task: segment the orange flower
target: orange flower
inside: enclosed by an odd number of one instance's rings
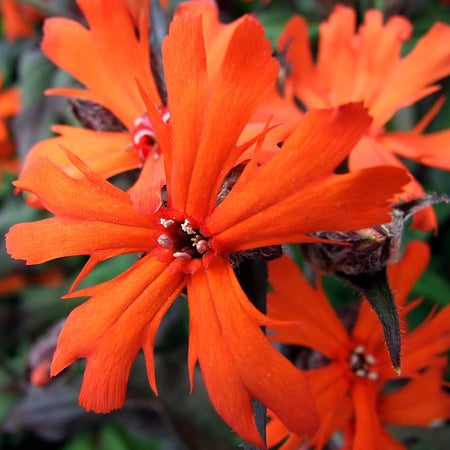
[[[404,349],[402,359],[402,379],[409,380],[406,386],[388,394],[383,391],[387,383],[398,378],[393,370],[385,347],[382,328],[367,302],[362,303],[352,332],[348,333],[329,303],[320,284],[315,288],[311,287],[292,261],[286,257],[269,263],[269,279],[273,289],[268,299],[268,314],[270,318],[280,320],[302,320],[301,325],[289,328],[272,328],[277,332],[274,337],[276,341],[308,347],[323,355],[328,362],[305,372],[312,389],[321,420],[321,425],[316,435],[306,443],[292,435],[280,449],[287,450],[310,448],[321,449],[336,430],[346,431],[345,448],[357,450],[396,450],[404,448],[384,430],[383,424],[403,424],[426,426],[436,419],[446,419],[450,417],[450,397],[441,390],[442,374],[448,360],[442,354],[450,348],[450,307],[443,308],[439,313],[433,314],[420,326],[404,335]],[[391,286],[397,296],[396,300],[404,323],[406,314],[419,304],[420,300],[406,304],[407,297],[417,279],[425,269],[430,257],[428,245],[417,241],[409,244],[402,261],[388,268]],[[269,443],[275,443],[287,435],[286,430],[275,418],[269,426]]]
[[[0,181],[1,179],[1,172],[7,171],[12,172],[16,172],[18,169],[18,162],[15,157],[15,148],[14,144],[10,139],[10,135],[5,121],[18,113],[20,106],[20,91],[16,88],[11,88],[0,92]],[[0,78],[0,89],[1,89],[3,82],[1,75]]]
[[[334,110],[320,110],[308,113],[279,151],[264,166],[260,167],[258,149],[227,196],[218,198],[228,173],[249,145],[236,145],[242,130],[275,81],[278,69],[262,27],[255,19],[245,16],[235,29],[216,75],[211,78],[208,70],[201,16],[187,12],[175,18],[163,43],[163,58],[171,116],[169,124],[163,121],[155,104],[147,97],[147,109],[163,154],[167,194],[166,204],[155,211],[149,211],[147,199],[156,195],[150,179],[134,197],[113,186],[68,151],[68,157],[81,175],[73,177],[47,158],[35,159],[26,169],[16,187],[34,193],[54,217],[34,223],[14,225],[7,237],[8,252],[32,265],[64,256],[88,254],[90,258],[74,285],[102,260],[133,251],[144,255],[131,268],[111,281],[73,293],[69,297],[86,296],[91,298],[71,313],[60,336],[51,371],[56,374],[79,358],[88,359],[79,401],[86,409],[107,412],[123,405],[130,368],[139,350],[144,350],[150,384],[156,393],[153,354],[153,343],[161,318],[186,285],[190,315],[189,369],[191,380],[197,360],[213,404],[221,416],[246,440],[259,446],[264,446],[255,426],[251,399],[256,398],[274,410],[289,430],[301,436],[312,433],[317,425],[312,399],[302,374],[273,348],[259,328],[268,320],[251,305],[240,287],[228,258],[231,252],[287,242],[310,242],[309,232],[324,229],[356,229],[388,221],[388,199],[408,180],[403,170],[395,168],[376,168],[338,176],[332,172],[360,137],[371,121],[360,104],[347,105]]]
[[[350,169],[383,165],[403,166],[397,156],[408,158],[430,166],[450,170],[449,130],[427,134],[421,134],[442,104],[442,99],[412,130],[399,132],[386,132],[385,125],[399,109],[413,104],[420,99],[440,88],[434,82],[450,74],[450,49],[440,43],[450,41],[450,26],[440,23],[435,24],[407,56],[401,57],[402,44],[411,36],[412,27],[407,19],[399,16],[392,17],[383,25],[382,12],[374,10],[366,11],[364,22],[356,31],[356,12],[349,7],[337,6],[327,21],[320,26],[320,37],[317,61],[314,63],[308,39],[308,32],[305,20],[298,16],[292,17],[278,43],[279,50],[287,62],[288,71],[285,88],[303,102],[308,109],[329,107],[352,101],[363,101],[374,120],[368,132],[351,153],[349,161]],[[416,225],[424,230],[436,227],[435,215],[430,207],[416,215]],[[406,200],[423,196],[423,189],[417,181],[412,181],[408,187],[408,195],[401,197]]]
[[[140,15],[136,9],[137,4],[128,4],[123,0],[78,0],[78,4],[86,18],[89,29],[68,18],[52,18],[45,21],[42,45],[43,52],[55,64],[70,73],[87,88],[85,89],[71,89],[61,88],[48,90],[48,94],[72,96],[95,102],[110,111],[120,122],[115,131],[97,131],[61,125],[54,126],[53,130],[61,136],[42,141],[32,148],[23,165],[23,172],[37,158],[44,156],[49,158],[68,170],[70,163],[61,147],[67,147],[84,160],[95,170],[107,177],[142,166],[142,162],[152,149],[147,146],[154,134],[150,124],[143,115],[145,107],[136,82],[137,78],[156,105],[162,105],[150,68],[150,50],[148,40],[149,13],[148,2],[141,2]],[[155,164],[154,173],[155,184],[160,183],[162,164]],[[36,205],[36,200],[32,196],[29,203]],[[103,20],[108,16],[109,21]]]
[[[45,22],[42,48],[46,56],[54,63],[71,74],[84,85],[86,89],[57,88],[48,90],[47,94],[82,98],[103,106],[119,120],[115,130],[109,130],[107,125],[103,131],[60,125],[53,126],[52,130],[61,136],[41,141],[31,149],[23,165],[23,171],[37,158],[45,156],[50,158],[74,176],[77,172],[70,169],[71,164],[62,148],[69,148],[93,169],[107,178],[129,170],[144,166],[142,177],[153,180],[154,190],[159,190],[165,181],[162,154],[156,140],[154,128],[145,111],[145,104],[139,92],[137,80],[152,102],[157,105],[165,121],[169,120],[170,113],[161,100],[150,67],[150,49],[148,40],[149,1],[111,0],[77,0],[80,8],[83,12],[89,25],[88,29],[77,22],[66,18],[52,18]],[[203,17],[208,69],[211,77],[217,76],[217,71],[227,43],[240,20],[226,25],[220,25],[217,6],[212,0],[199,0],[181,4],[176,13],[180,15],[190,11],[201,13]],[[156,198],[148,204],[148,210],[155,210],[159,205]],[[40,206],[31,195],[27,202],[34,206]],[[112,14],[114,22],[103,18]],[[140,189],[139,181],[132,192]],[[137,36],[135,29],[136,25],[140,29]]]
[[[0,0],[0,12],[1,10],[3,28],[5,36],[8,41],[13,42],[21,38],[31,37],[35,32],[34,23],[42,20],[42,15],[34,8],[30,6],[14,0]]]

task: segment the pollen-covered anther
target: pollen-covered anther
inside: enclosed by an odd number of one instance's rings
[[[165,234],[163,234],[159,236],[157,240],[158,244],[165,248],[172,248],[174,247],[174,243],[172,239],[169,235]]]
[[[175,223],[174,220],[170,219],[166,219],[162,218],[160,220],[161,225],[165,228],[168,228]]]
[[[191,235],[195,234],[195,232],[191,225],[191,224],[187,218],[182,225],[181,223],[181,228],[186,234]]]
[[[162,230],[157,240],[158,244],[163,248],[171,250],[174,258],[187,260],[192,259],[200,259],[211,249],[208,238],[203,235],[197,227],[188,219],[180,220],[176,220],[169,218],[161,218],[160,223],[166,230]]]
[[[181,259],[192,259],[192,256],[189,254],[185,252],[174,252],[173,255],[174,258]]]

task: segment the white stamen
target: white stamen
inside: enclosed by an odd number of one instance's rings
[[[182,225],[181,223],[181,227],[184,232],[189,235],[195,234],[195,232],[193,228],[192,228],[190,223],[189,220],[186,219]]]
[[[134,144],[139,145],[142,138],[145,137],[149,137],[156,141],[156,134],[151,131],[147,129],[143,129],[138,131],[134,134],[133,139]]]
[[[163,227],[168,228],[175,223],[174,222],[172,219],[167,219],[161,218],[160,221],[161,225],[163,225]]]
[[[355,374],[359,377],[365,377],[367,374],[365,370],[363,369],[359,369],[355,371]]]
[[[376,361],[373,355],[369,354],[365,356],[365,359],[367,363],[373,365],[375,362]]]
[[[206,252],[209,248],[209,244],[208,243],[206,240],[201,240],[196,243],[196,249],[198,253],[202,254]]]
[[[364,349],[365,350],[363,345],[360,345],[354,349],[354,353],[359,354],[360,354],[364,353]]]
[[[165,248],[173,248],[174,244],[172,239],[168,235],[164,234],[163,234],[159,236],[157,240],[158,244]]]
[[[374,381],[378,380],[379,376],[378,373],[374,372],[370,372],[367,374],[367,378]]]
[[[350,358],[350,362],[351,366],[355,366],[360,360],[360,359],[356,354],[352,354]]]
[[[175,258],[182,259],[191,259],[192,257],[188,253],[182,252],[174,252],[173,255]]]

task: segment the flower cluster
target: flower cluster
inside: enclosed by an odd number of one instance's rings
[[[401,227],[390,226],[412,201],[415,225],[423,230],[439,228],[430,200],[418,209],[426,190],[398,158],[406,158],[444,170],[450,169],[449,130],[422,133],[445,102],[442,96],[410,131],[393,131],[388,123],[397,111],[439,90],[436,82],[450,74],[450,50],[438,43],[450,40],[450,26],[437,22],[405,57],[401,46],[413,33],[407,18],[395,15],[384,22],[381,11],[368,10],[358,28],[354,9],[338,5],[320,27],[316,61],[310,45],[306,20],[295,14],[280,34],[275,54],[262,24],[253,14],[237,15],[227,24],[219,20],[219,8],[213,0],[193,0],[175,5],[144,0],[77,0],[73,13],[44,20],[41,50],[47,59],[72,77],[65,88],[59,84],[46,90],[50,100],[65,98],[72,109],[71,123],[52,121],[53,136],[34,141],[16,168],[15,194],[23,193],[40,220],[14,224],[6,235],[6,248],[11,257],[33,266],[64,257],[88,256],[64,298],[87,298],[70,312],[57,339],[32,375],[42,386],[71,366],[80,358],[86,361],[78,402],[87,410],[103,414],[124,407],[132,365],[142,353],[150,388],[158,395],[158,365],[154,355],[157,335],[174,304],[184,302],[188,308],[187,367],[192,391],[196,372],[200,372],[212,405],[224,421],[245,441],[260,448],[281,443],[281,449],[324,448],[339,432],[344,438],[342,449],[403,449],[384,428],[385,424],[425,425],[450,418],[450,399],[444,388],[445,353],[450,347],[449,308],[433,311],[422,325],[408,332],[407,314],[420,304],[406,299],[429,258],[429,249],[424,242],[411,242],[399,264]],[[307,280],[285,253],[305,247],[343,248],[353,284],[368,298],[353,313],[352,325],[344,326],[323,290],[319,273]],[[115,276],[86,287],[78,287],[106,261],[130,254],[134,258]],[[28,37],[10,17],[26,19],[24,5],[3,1],[6,38]],[[18,90],[1,93],[2,118],[19,112]],[[285,356],[278,343],[295,352],[310,352],[307,364]],[[270,421],[265,435],[265,413],[259,418],[254,403],[266,407]],[[342,276],[338,263],[330,271]],[[0,160],[11,161],[11,149]]]

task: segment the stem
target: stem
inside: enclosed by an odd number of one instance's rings
[[[267,262],[261,259],[256,258],[252,259],[244,259],[236,270],[237,276],[243,290],[249,299],[258,310],[265,314],[266,312],[268,279]],[[254,398],[253,403],[253,409],[255,418],[256,426],[265,444],[266,442],[266,425],[267,419],[266,406]],[[259,450],[258,448],[243,441],[242,448],[246,450]],[[265,331],[263,327],[263,332]]]

